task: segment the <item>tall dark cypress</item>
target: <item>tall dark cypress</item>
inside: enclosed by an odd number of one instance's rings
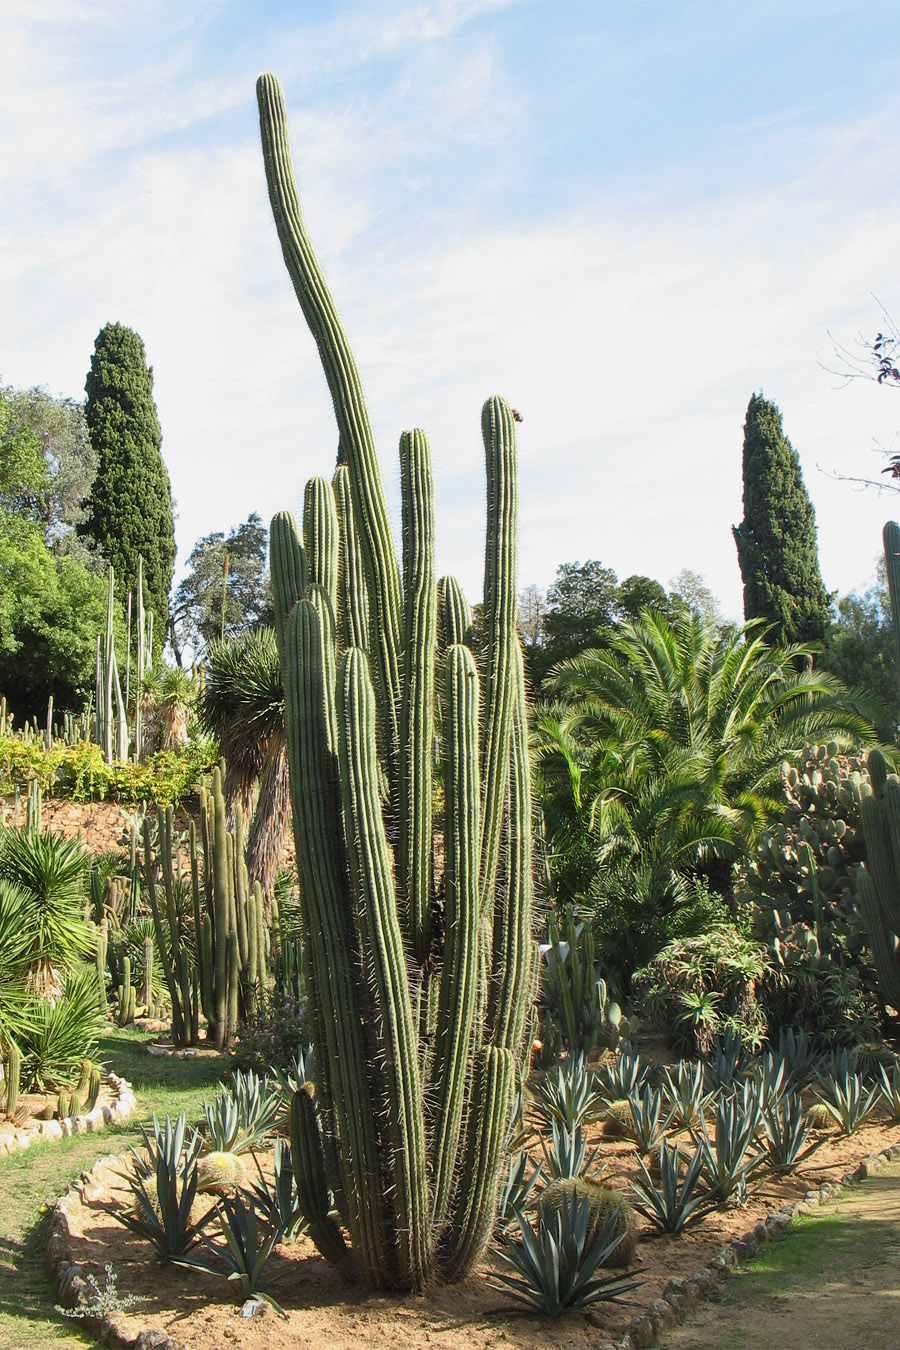
[[[115,567],[118,592],[123,595],[136,584],[138,556],[142,555],[146,602],[154,612],[155,636],[162,641],[168,624],[168,597],[174,569],[175,549],[173,511],[169,476],[161,455],[161,433],[153,395],[152,370],[148,367],[143,343],[137,332],[118,324],[107,324],[99,333],[86,382],[86,416],[91,442],[98,457],[98,468],[86,506],[86,517],[78,532],[95,540],[105,559]]]
[[[743,460],[743,522],[733,529],[743,582],[745,619],[763,618],[775,626],[768,640],[777,645],[824,639],[829,622],[829,602],[819,569],[814,510],[803,482],[798,455],[783,432],[781,415],[777,406],[755,393],[749,402],[744,429]]]

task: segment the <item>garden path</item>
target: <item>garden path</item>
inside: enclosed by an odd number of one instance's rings
[[[796,1219],[784,1235],[772,1241],[753,1262],[737,1271],[678,1329],[668,1334],[664,1344],[672,1350],[795,1350],[897,1350],[900,1345],[900,1164],[894,1164],[824,1205],[813,1216]]]

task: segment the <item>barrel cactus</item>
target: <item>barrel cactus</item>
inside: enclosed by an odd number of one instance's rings
[[[287,511],[271,521],[270,552],[277,635],[285,689],[285,719],[308,990],[317,1067],[316,1102],[303,1089],[295,1095],[291,1120],[292,1151],[301,1206],[324,1256],[371,1288],[409,1290],[466,1276],[493,1232],[509,1103],[522,1062],[537,965],[531,929],[531,808],[522,656],[516,630],[517,471],[514,414],[503,398],[490,398],[481,413],[487,468],[487,525],[483,613],[476,644],[469,609],[456,582],[435,576],[431,452],[419,429],[401,436],[402,554],[398,561],[363,391],[345,333],[305,229],[292,168],[283,95],[277,80],[264,74],[256,85],[269,196],[288,272],[320,355],[338,426],[338,467],[332,482],[316,478],[307,490],[302,531]]]
[[[613,1215],[617,1216],[615,1236],[621,1240],[605,1264],[611,1267],[628,1267],[633,1261],[638,1239],[638,1223],[633,1207],[618,1190],[599,1181],[584,1177],[556,1181],[547,1187],[540,1196],[539,1207],[546,1213],[558,1213],[568,1206],[574,1193],[579,1200],[588,1199],[590,1206],[590,1214],[587,1244],[591,1245]]]

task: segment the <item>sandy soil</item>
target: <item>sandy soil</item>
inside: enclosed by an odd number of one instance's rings
[[[229,1303],[226,1281],[199,1272],[158,1265],[147,1245],[116,1223],[104,1206],[126,1202],[127,1189],[115,1175],[105,1172],[96,1186],[88,1188],[82,1208],[71,1220],[75,1259],[98,1272],[110,1260],[119,1276],[119,1290],[144,1297],[126,1320],[131,1331],[160,1326],[193,1350],[209,1350],[229,1344],[261,1350],[274,1335],[285,1350],[326,1344],[333,1350],[389,1344],[401,1350],[437,1345],[452,1350],[474,1350],[506,1343],[524,1347],[588,1347],[622,1335],[634,1313],[660,1295],[672,1275],[687,1277],[706,1264],[727,1241],[745,1233],[764,1215],[825,1181],[838,1179],[860,1159],[897,1142],[898,1126],[869,1126],[850,1139],[830,1134],[799,1178],[762,1186],[743,1207],[714,1213],[696,1228],[676,1238],[650,1236],[649,1225],[643,1225],[634,1271],[643,1282],[628,1305],[600,1305],[588,1315],[569,1314],[555,1322],[518,1312],[489,1283],[499,1267],[490,1259],[462,1285],[438,1287],[425,1297],[368,1297],[347,1288],[305,1239],[278,1250],[287,1273],[271,1290],[290,1315],[285,1323],[270,1311],[242,1320],[239,1308]],[[601,1149],[609,1180],[627,1189],[627,1177],[635,1172],[633,1149],[627,1142],[605,1141]]]

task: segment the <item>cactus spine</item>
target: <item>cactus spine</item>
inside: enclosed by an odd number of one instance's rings
[[[292,1154],[301,1204],[321,1251],[344,1268],[350,1258],[329,1213],[326,1190],[331,1190],[347,1233],[356,1274],[372,1288],[421,1289],[433,1278],[462,1279],[478,1259],[492,1231],[505,1130],[536,968],[531,930],[531,811],[523,669],[516,629],[517,499],[514,418],[503,399],[488,399],[482,417],[488,488],[483,644],[473,650],[471,609],[454,579],[435,580],[431,457],[424,432],[405,432],[400,443],[403,540],[401,582],[368,415],[353,356],[303,224],[291,163],[283,96],[277,80],[265,74],[256,86],[269,195],[288,272],[322,359],[339,430],[338,465],[328,499],[323,479],[311,480],[304,502],[303,540],[292,515],[282,511],[272,520],[270,553],[277,634],[285,689],[285,719],[306,970],[317,1065],[316,1120],[308,1093],[296,1093],[292,1110]],[[438,719],[445,800],[443,878],[435,878],[432,775]]]

